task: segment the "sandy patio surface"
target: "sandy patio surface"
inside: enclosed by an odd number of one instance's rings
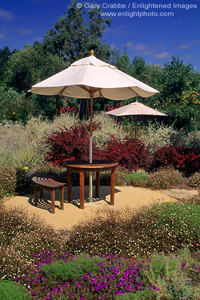
[[[64,206],[64,210],[59,210],[59,194],[56,192],[56,203],[55,214],[51,214],[51,203],[50,192],[44,190],[44,199],[39,199],[37,208],[34,204],[33,194],[22,196],[18,196],[7,199],[4,203],[5,207],[16,207],[26,211],[30,214],[34,214],[36,218],[39,217],[43,219],[47,224],[52,226],[56,230],[68,229],[69,230],[75,225],[87,219],[94,217],[97,210],[111,209],[120,211],[120,209],[129,207],[131,209],[137,209],[143,206],[147,206],[155,202],[168,202],[177,201],[176,192],[158,191],[153,191],[149,189],[134,187],[123,187],[115,186],[115,202],[114,206],[109,206],[110,196],[110,187],[106,186],[100,186],[100,199],[93,199],[93,202],[89,203],[88,200],[88,185],[85,188],[85,205],[84,209],[79,209],[79,187],[72,187],[72,203],[67,202],[67,187],[65,187],[65,193],[64,197],[65,201]],[[197,193],[197,191],[185,191],[185,195],[189,193],[191,196]],[[184,197],[184,191],[182,191],[182,197]]]

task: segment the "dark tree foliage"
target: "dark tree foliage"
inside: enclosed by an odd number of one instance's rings
[[[172,57],[171,62],[166,62],[163,69],[161,87],[161,92],[158,98],[158,105],[163,108],[164,108],[166,113],[170,116],[170,122],[175,124],[177,129],[183,128],[185,126],[189,131],[191,130],[200,128],[200,119],[199,115],[200,103],[200,74],[194,71],[193,66],[189,64],[185,65],[183,61],[181,61],[179,57]],[[193,99],[193,101],[190,100]]]
[[[57,23],[48,31],[44,38],[43,42],[43,46],[46,51],[51,53],[60,55],[68,62],[72,63],[76,60],[89,55],[91,49],[93,49],[99,58],[109,58],[110,54],[110,47],[107,45],[105,45],[105,49],[102,44],[102,35],[106,28],[106,25],[110,25],[110,19],[102,18],[100,9],[93,9],[89,11],[88,15],[86,15],[86,11],[83,4],[81,8],[77,8],[77,1],[73,0],[71,4],[67,10],[61,18],[59,18]],[[86,18],[88,20],[86,23]]]
[[[6,67],[7,63],[9,60],[12,54],[12,53],[9,48],[10,47],[5,47],[2,49],[0,49],[0,84],[3,84],[5,80],[6,72],[5,74],[6,70]]]

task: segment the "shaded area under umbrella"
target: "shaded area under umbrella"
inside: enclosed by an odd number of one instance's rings
[[[140,118],[144,116],[147,117],[166,117],[167,115],[149,107],[137,101],[135,102],[133,102],[127,105],[113,110],[105,113],[111,115],[113,115],[118,117],[127,116],[131,116],[131,115],[135,116],[135,139],[137,135],[137,118],[140,117]]]

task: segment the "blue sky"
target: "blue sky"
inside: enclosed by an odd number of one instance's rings
[[[105,41],[115,48],[121,51],[126,47],[131,59],[136,55],[140,55],[145,59],[146,63],[150,63],[163,65],[166,61],[170,61],[171,57],[179,55],[185,64],[191,63],[197,71],[200,71],[200,0],[130,0],[121,0],[117,1],[111,0],[95,0],[89,1],[85,0],[85,6],[88,11],[88,6],[99,5],[102,9],[103,13],[112,14],[117,14],[111,18],[112,22],[110,28],[107,29],[103,37]],[[26,44],[33,44],[35,40],[41,41],[47,31],[64,13],[70,2],[69,0],[0,0],[0,49],[8,45],[12,51],[14,48],[23,49]]]

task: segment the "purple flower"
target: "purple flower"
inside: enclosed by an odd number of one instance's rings
[[[81,286],[81,283],[77,283],[77,285],[80,289]]]

